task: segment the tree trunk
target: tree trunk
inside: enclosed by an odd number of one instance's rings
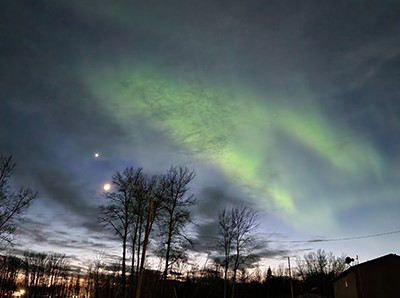
[[[232,281],[232,285],[231,298],[234,298],[235,291],[236,275],[237,270],[235,268]]]
[[[126,248],[127,236],[127,232],[124,233],[123,241],[123,245],[122,260],[122,267],[121,282],[122,292],[121,297],[125,298],[126,288]]]
[[[228,273],[229,263],[227,263],[224,268],[224,298],[228,297],[227,296],[228,280]]]
[[[153,201],[151,197],[150,199],[149,209],[148,213],[146,226],[145,231],[144,241],[143,245],[141,262],[139,270],[138,280],[136,289],[136,293],[135,298],[140,298],[141,293],[141,289],[143,277],[144,269],[145,257],[148,243],[149,239],[149,235],[152,228],[153,218],[154,214],[153,205]]]
[[[143,221],[143,217],[141,214],[138,221],[139,228],[138,226],[138,237],[137,241],[138,245],[137,252],[137,258],[136,273],[138,274],[140,268],[140,259],[141,245],[142,235]],[[138,280],[138,275],[136,277],[136,284]]]
[[[138,223],[137,221],[135,227],[134,231],[134,235],[132,241],[132,252],[131,271],[131,278],[130,293],[129,297],[133,297],[134,293],[134,286],[137,273],[137,270],[135,273],[135,256],[136,251],[135,250],[135,246],[137,241],[138,227]],[[137,247],[138,251],[140,242]],[[136,261],[137,263],[139,260]]]
[[[165,266],[163,274],[163,278],[161,288],[161,294],[163,294],[166,281],[168,273],[169,261],[170,257],[170,253],[172,234],[172,229],[171,225],[172,221],[170,221],[170,226],[168,234],[166,254],[165,257]]]

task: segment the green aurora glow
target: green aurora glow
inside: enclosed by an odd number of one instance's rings
[[[129,123],[138,118],[143,119],[147,125],[164,134],[171,140],[198,157],[212,161],[216,165],[235,183],[243,186],[259,204],[271,207],[293,224],[297,221],[296,214],[310,206],[298,200],[296,179],[301,180],[301,174],[290,169],[292,177],[270,179],[267,161],[271,157],[281,155],[286,149],[281,147],[280,136],[284,135],[308,152],[342,175],[356,179],[361,173],[370,172],[379,173],[383,167],[383,162],[373,147],[359,137],[357,141],[342,147],[343,139],[356,134],[347,130],[345,136],[312,104],[313,100],[311,93],[302,90],[294,104],[281,105],[275,100],[266,100],[238,85],[234,87],[230,84],[210,84],[203,80],[185,79],[151,67],[135,67],[130,68],[93,70],[82,76],[89,89],[107,110],[121,123]],[[335,213],[345,208],[357,204],[357,200],[331,203],[314,206],[309,218],[321,218],[321,211],[324,211],[324,220],[333,225]]]

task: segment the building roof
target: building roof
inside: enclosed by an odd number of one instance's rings
[[[396,261],[400,263],[400,256],[399,256],[395,254],[389,254],[382,256],[365,262],[355,265],[354,265],[350,267],[346,270],[337,276],[334,280],[334,282],[338,280],[344,276],[355,270],[355,268],[363,268],[368,266],[372,264],[373,263],[386,262],[390,261],[391,262]]]

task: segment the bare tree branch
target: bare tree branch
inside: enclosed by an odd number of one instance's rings
[[[241,205],[242,206],[233,207],[229,210],[225,209],[219,213],[218,219],[219,227],[219,233],[220,237],[218,241],[218,248],[223,251],[224,257],[222,264],[224,269],[224,298],[226,298],[227,292],[228,272],[231,267],[232,269],[232,286],[231,297],[234,298],[234,290],[237,274],[239,267],[255,256],[250,252],[256,245],[256,241],[254,235],[255,230],[258,226],[258,217],[255,211],[245,206]]]
[[[25,211],[26,211],[30,204],[36,197],[38,193],[27,187],[21,187],[19,191],[15,192],[12,191],[9,182],[13,170],[15,169],[16,165],[12,160],[12,156],[5,157],[7,156],[0,155],[0,242],[2,245],[7,244],[11,244],[13,239],[12,235],[16,228],[16,223],[21,220]]]

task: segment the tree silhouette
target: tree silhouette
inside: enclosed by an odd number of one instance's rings
[[[196,204],[196,200],[193,194],[188,194],[189,188],[189,183],[193,180],[195,176],[194,172],[185,167],[171,167],[166,174],[160,177],[160,186],[162,190],[162,200],[163,204],[161,209],[160,220],[158,221],[161,239],[161,254],[165,261],[164,269],[163,273],[162,292],[168,275],[168,272],[173,264],[186,256],[186,244],[190,242],[184,232],[185,227],[191,220],[190,207]]]
[[[225,209],[219,213],[218,219],[220,236],[218,242],[219,249],[222,250],[224,257],[223,263],[224,269],[224,298],[226,298],[227,294],[228,270],[232,267],[232,284],[231,297],[234,298],[235,285],[237,276],[237,272],[240,266],[246,262],[248,258],[252,257],[251,250],[255,243],[254,231],[258,224],[256,211],[242,205],[233,207],[229,210]]]
[[[134,169],[131,167],[126,169],[121,173],[117,171],[112,178],[112,191],[103,193],[103,197],[107,202],[107,204],[100,206],[101,213],[100,220],[107,227],[111,228],[120,239],[122,244],[122,261],[121,284],[122,291],[121,293],[121,297],[125,297],[126,289],[126,264],[127,242],[133,220],[132,213],[132,209],[134,205],[134,198],[141,192],[137,190],[143,185],[143,181],[147,178],[142,172],[142,168]]]
[[[163,193],[163,189],[158,181],[160,181],[158,176],[154,176],[150,179],[147,179],[143,193],[145,197],[146,205],[144,212],[146,222],[144,228],[144,238],[142,244],[141,255],[140,262],[137,274],[138,274],[135,296],[137,298],[141,298],[141,291],[144,273],[144,269],[146,254],[151,232],[153,228],[154,223],[159,214],[162,204]]]
[[[12,156],[6,156],[0,155],[0,245],[3,246],[12,243],[13,238],[13,234],[16,228],[16,223],[22,219],[23,214],[38,194],[29,187],[21,187],[17,192],[11,189],[9,181],[12,173],[16,166],[12,159]]]
[[[307,289],[316,288],[324,295],[329,296],[333,296],[333,289],[332,282],[334,278],[344,271],[345,267],[345,256],[335,257],[332,253],[328,253],[321,249],[318,250],[305,254],[302,259],[297,259],[297,274],[304,283],[304,285]]]
[[[0,293],[1,297],[11,296],[11,293],[15,290],[15,286],[17,279],[18,275],[22,269],[23,263],[21,259],[15,256],[10,255],[8,256],[1,256],[0,261]]]

